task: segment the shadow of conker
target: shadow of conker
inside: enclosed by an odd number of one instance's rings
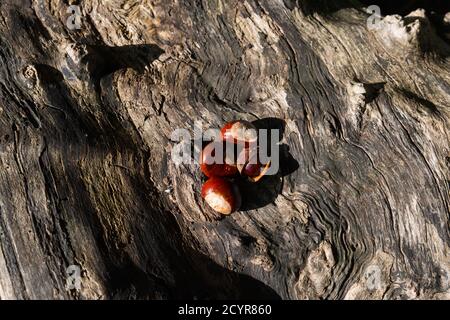
[[[240,210],[244,211],[262,208],[267,205],[274,202],[278,195],[282,192],[283,184],[283,177],[293,173],[299,168],[299,164],[289,151],[289,146],[285,144],[279,145],[279,171],[274,175],[265,176],[257,182],[252,182],[243,177],[239,177],[236,182],[240,189],[242,197],[242,205]],[[282,140],[285,130],[285,124],[284,120],[277,118],[264,118],[253,122],[253,123],[257,129],[267,129],[269,142],[271,138],[270,132],[274,129],[279,130],[279,140]],[[268,149],[270,155],[273,151]]]
[[[282,191],[282,178],[278,173],[277,175],[264,177],[259,181],[255,183],[250,181],[243,178],[239,179],[237,183],[241,192],[242,198],[242,203],[240,211],[244,211],[262,208],[263,207],[273,202]]]

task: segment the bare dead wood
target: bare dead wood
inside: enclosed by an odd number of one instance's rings
[[[367,13],[354,2],[334,1],[332,6],[321,1],[237,1],[93,0],[80,3],[83,17],[80,31],[67,29],[68,4],[57,0],[1,1],[0,5],[0,298],[229,298],[340,299],[450,298],[449,207],[449,120],[450,82],[449,48],[444,19],[439,29],[424,11],[416,11],[407,16],[386,16],[377,31],[367,29]],[[194,121],[202,121],[205,127],[216,127],[235,118],[283,123],[284,170],[260,189],[245,193],[247,208],[221,220],[214,220],[198,195],[203,180],[196,164],[176,167],[170,158],[172,131],[176,128],[192,128]],[[83,270],[82,291],[65,290],[66,267],[79,264]],[[367,281],[372,276],[380,277],[374,286]]]

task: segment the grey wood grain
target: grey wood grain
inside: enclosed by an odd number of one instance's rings
[[[449,141],[450,73],[448,40],[422,10],[406,16],[386,16],[377,31],[367,29],[368,15],[357,2],[334,1],[332,6],[321,1],[237,1],[89,0],[79,4],[82,13],[80,30],[71,30],[66,26],[68,4],[57,0],[4,1],[0,5],[0,299],[217,298],[318,299],[450,299],[449,206]],[[194,121],[201,121],[205,127],[218,127],[232,119],[245,119],[263,125],[276,124],[283,127],[283,170],[257,188],[244,188],[245,209],[219,220],[200,199],[202,177],[197,164],[175,166],[170,156],[174,143],[170,135],[175,128],[193,129]],[[78,264],[82,270],[82,290],[66,290],[66,267]]]

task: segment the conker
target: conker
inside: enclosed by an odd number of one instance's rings
[[[266,174],[270,167],[271,163],[270,161],[266,163],[261,163],[259,156],[259,148],[244,148],[239,155],[237,161],[237,167],[240,174],[244,176],[248,177],[249,180],[253,182],[257,182]]]
[[[238,120],[234,121],[225,124],[221,130],[221,138],[226,141],[237,144],[240,143],[248,144],[257,142],[257,130],[255,126],[251,123],[247,121],[242,120]]]
[[[200,158],[200,167],[202,172],[208,177],[218,176],[219,177],[229,177],[238,174],[238,170],[236,164],[235,159],[228,159],[226,151],[226,143],[222,142],[211,142],[203,149]],[[222,148],[223,154],[223,158],[219,162],[221,163],[215,163],[215,156],[217,148]]]
[[[204,183],[201,193],[202,197],[211,208],[220,213],[224,215],[228,215],[235,211],[239,209],[241,205],[241,196],[238,188],[235,184],[228,180],[224,178],[216,177],[212,177]]]

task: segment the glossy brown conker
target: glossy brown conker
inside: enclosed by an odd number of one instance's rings
[[[226,143],[222,141],[217,142],[213,141],[206,145],[206,146],[202,151],[200,155],[200,167],[202,172],[208,177],[218,176],[219,177],[230,177],[239,173],[237,168],[235,159],[228,159],[226,149],[227,148]],[[222,148],[223,155],[220,160],[221,161],[216,161],[216,156],[217,148]]]
[[[257,135],[257,130],[255,126],[251,123],[247,121],[243,120],[238,120],[229,122],[224,125],[221,130],[221,139],[235,144],[242,143],[248,145],[256,142],[258,138]]]
[[[271,162],[263,163],[260,161],[259,152],[259,148],[244,148],[240,153],[237,160],[237,168],[239,172],[242,176],[246,176],[249,180],[253,182],[257,182],[267,173],[270,168]]]
[[[214,210],[224,215],[228,215],[235,211],[239,209],[242,201],[240,192],[238,188],[234,183],[227,179],[219,177],[212,177],[205,182],[202,188],[201,195],[208,205]]]

